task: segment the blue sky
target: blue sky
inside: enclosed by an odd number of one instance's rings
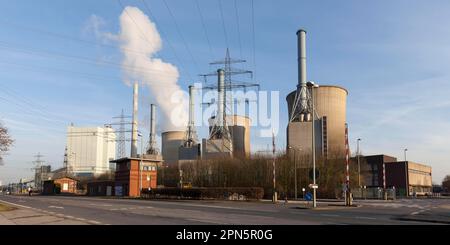
[[[237,31],[235,1],[221,0],[224,17],[223,23],[218,1],[197,0],[207,28],[203,29],[195,0],[166,0],[181,32],[181,36],[163,0],[146,0],[163,41],[163,48],[158,54],[160,58],[177,66],[180,72],[179,84],[185,89],[194,81],[199,81],[198,75],[213,70],[208,62],[223,58],[228,43],[232,56],[249,60],[244,68],[253,70],[262,90],[280,90],[280,133],[277,138],[279,148],[285,147],[285,128],[287,121],[287,111],[284,96],[295,88],[297,76],[296,49],[296,30],[301,27],[307,30],[308,79],[324,84],[341,85],[349,90],[347,116],[350,132],[351,149],[355,149],[356,138],[362,138],[361,147],[364,154],[384,153],[403,159],[403,149],[408,147],[408,160],[430,164],[433,168],[433,180],[438,183],[446,174],[450,174],[450,96],[450,27],[450,2],[446,1],[284,1],[254,0],[255,26],[255,46],[252,41],[251,0],[236,0],[240,32]],[[66,127],[72,122],[78,126],[99,125],[110,122],[123,109],[130,112],[132,90],[123,83],[120,68],[121,54],[116,43],[101,41],[89,27],[93,15],[103,19],[100,31],[114,33],[119,32],[119,15],[124,11],[118,1],[110,0],[87,1],[29,0],[14,1],[1,0],[2,14],[0,18],[0,120],[9,128],[16,144],[5,158],[5,165],[0,167],[0,179],[3,183],[31,176],[33,156],[40,151],[55,168],[61,166],[64,152]],[[265,150],[271,139],[259,138],[253,132],[252,150]],[[144,13],[149,14],[141,0],[121,0],[122,5],[139,7]],[[148,104],[151,98],[144,93],[141,103]],[[149,114],[142,113],[142,119]],[[223,29],[225,23],[226,37]]]

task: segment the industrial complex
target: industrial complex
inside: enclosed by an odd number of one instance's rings
[[[231,64],[243,61],[230,59],[228,49],[225,60],[210,64],[224,65],[214,72],[203,76],[215,76],[217,82],[205,88],[217,91],[215,114],[209,118],[208,137],[199,140],[195,123],[195,101],[196,87],[189,85],[189,117],[184,130],[161,132],[161,150],[158,149],[156,139],[157,105],[153,104],[144,110],[150,110],[150,132],[148,137],[140,133],[138,122],[139,81],[133,83],[131,129],[126,131],[123,112],[119,129],[114,129],[111,124],[100,127],[76,127],[72,125],[67,128],[67,140],[64,164],[64,168],[51,171],[51,167],[40,164],[36,169],[34,184],[37,190],[50,194],[57,184],[62,192],[76,193],[84,179],[88,179],[83,193],[90,195],[141,196],[143,190],[147,191],[164,186],[160,181],[166,169],[179,169],[179,175],[175,174],[173,178],[180,178],[178,187],[183,189],[181,166],[187,163],[232,159],[251,159],[251,119],[246,115],[239,115],[233,112],[229,94],[237,87],[252,87],[256,84],[237,84],[231,79],[231,75],[252,73],[248,71],[233,70]],[[306,157],[307,161],[302,161],[299,166],[295,165],[295,176],[298,168],[309,169],[315,164],[316,158],[326,159],[340,159],[347,164],[346,182],[349,189],[349,164],[353,164],[354,158],[349,162],[350,150],[348,144],[348,131],[346,113],[348,90],[335,84],[324,85],[307,79],[306,31],[302,29],[297,32],[298,66],[297,88],[286,96],[288,111],[288,122],[286,130],[286,154],[291,157],[297,152]],[[431,179],[431,167],[408,161],[398,161],[393,157],[383,155],[369,156],[358,156],[358,174],[361,181],[353,188],[361,190],[368,188],[392,189],[399,196],[407,196],[430,193],[432,188]],[[273,162],[273,192],[276,196],[275,171],[276,152],[274,144],[273,153],[270,158]],[[130,154],[124,152],[126,139],[125,132],[130,132]],[[314,188],[314,199],[316,189],[320,189],[314,176],[310,188]],[[142,144],[139,153],[138,141]]]

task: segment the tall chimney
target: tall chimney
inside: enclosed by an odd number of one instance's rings
[[[301,86],[306,86],[307,79],[306,72],[306,31],[302,29],[301,29],[297,31],[298,43],[298,84]]]
[[[194,109],[195,97],[194,93],[195,87],[191,85],[190,87],[189,85],[189,118],[186,138],[186,142],[184,144],[185,147],[192,147],[197,141],[197,139],[195,129],[195,113]]]
[[[190,130],[192,130],[194,126],[195,122],[194,115],[195,111],[194,110],[194,102],[195,104],[194,91],[195,87],[192,85],[190,85],[189,88],[189,117],[188,126]]]
[[[138,118],[138,84],[139,83],[135,82],[133,88],[133,107],[132,126],[131,145],[131,155],[132,159],[137,157],[137,139],[138,135],[137,131],[138,126],[137,122]]]
[[[307,79],[306,68],[306,31],[302,29],[297,31],[298,45],[298,84],[297,88],[299,91],[298,95],[300,96],[299,100],[300,106],[299,110],[300,114],[298,115],[300,121],[309,121],[310,115],[310,109],[308,103]]]
[[[219,69],[217,70],[218,74],[218,101],[217,116],[218,126],[226,126],[224,125],[225,111],[225,84],[224,79],[225,73],[223,69]]]
[[[155,147],[156,141],[156,106],[155,104],[151,104],[151,109],[150,116],[151,114],[150,123],[150,127],[149,144],[149,148],[147,152],[149,154],[155,154],[156,152],[156,145]]]

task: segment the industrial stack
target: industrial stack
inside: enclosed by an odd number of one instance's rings
[[[195,127],[195,120],[194,116],[195,114],[194,107],[195,101],[194,96],[195,90],[194,86],[190,85],[189,88],[189,116],[188,125],[186,130],[183,144],[179,148],[178,154],[180,163],[188,161],[193,161],[199,159],[201,156],[201,145],[199,144]]]
[[[346,113],[346,99],[348,94],[347,90],[339,86],[329,85],[311,86],[314,84],[307,81],[306,68],[306,30],[300,30],[297,32],[298,44],[298,81],[297,90],[290,93],[286,98],[288,106],[289,118],[289,122],[287,128],[287,150],[290,155],[294,151],[299,151],[305,154],[311,154],[313,137],[312,132],[312,123],[314,122],[315,133],[314,138],[316,154],[327,158],[345,151],[345,135]],[[314,116],[312,109],[314,105]]]
[[[116,196],[130,196],[135,197],[141,195],[141,189],[156,188],[157,184],[157,169],[163,160],[156,150],[155,141],[155,122],[156,108],[153,104],[151,107],[151,120],[150,130],[149,147],[145,155],[142,148],[140,154],[137,153],[138,121],[138,83],[136,82],[133,87],[133,108],[131,140],[131,152],[130,157],[120,158],[109,162],[116,164],[115,179],[114,186],[115,184],[114,192]]]

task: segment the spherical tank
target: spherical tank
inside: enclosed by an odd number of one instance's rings
[[[320,87],[314,89],[314,104],[317,115],[321,118],[326,117],[326,129],[328,149],[331,154],[334,151],[341,151],[345,149],[345,135],[346,113],[346,102],[348,91],[342,87],[327,85],[320,85]],[[289,94],[286,98],[288,106],[289,116],[291,115],[292,106],[295,96],[296,91]],[[293,135],[287,136],[293,138],[299,136]]]
[[[168,131],[162,133],[162,145],[161,143],[162,153],[163,159],[165,164],[169,165],[178,164],[179,156],[179,147],[183,144],[185,136],[185,131]]]

